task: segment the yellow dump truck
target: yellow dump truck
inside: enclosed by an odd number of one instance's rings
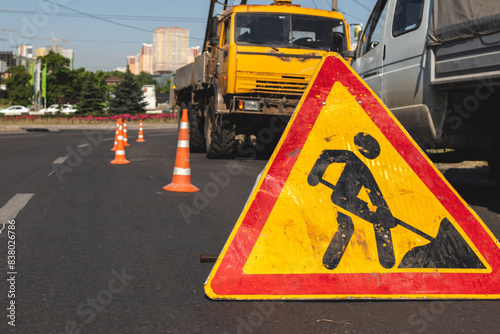
[[[247,5],[245,0],[235,6],[228,6],[226,1],[222,13],[217,17],[213,16],[215,4],[221,1],[211,0],[203,51],[193,62],[176,71],[175,82],[175,100],[180,109],[188,109],[190,128],[190,148],[192,152],[201,152],[206,150],[208,158],[224,158],[233,156],[239,147],[254,147],[254,152],[273,149],[285,125],[295,108],[324,53],[334,51],[344,55],[349,51],[350,40],[349,31],[344,18],[339,12],[307,8],[294,4],[289,0],[276,0],[270,5]]]

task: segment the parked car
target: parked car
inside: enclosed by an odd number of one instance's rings
[[[52,115],[57,113],[60,112],[64,114],[71,114],[76,112],[76,109],[70,104],[66,104],[61,106],[57,104],[53,104],[47,108],[42,109],[35,114],[44,115]],[[36,113],[31,113],[34,114]]]
[[[52,105],[47,108],[42,109],[38,111],[38,114],[42,114],[47,115],[54,114],[60,111],[60,106],[56,104],[55,104],[53,105]]]
[[[66,104],[62,106],[62,108],[61,112],[65,114],[71,114],[76,112],[78,110],[71,105],[72,104]]]
[[[23,115],[27,115],[29,114],[29,110],[27,107],[16,105],[0,110],[0,115],[8,116]]]

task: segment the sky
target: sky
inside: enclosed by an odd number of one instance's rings
[[[55,42],[65,48],[74,50],[74,68],[82,67],[90,71],[111,71],[118,67],[126,67],[126,57],[138,54],[143,43],[153,43],[153,29],[164,26],[185,28],[189,29],[189,46],[201,46],[204,38],[210,0],[149,0],[143,1],[127,0],[3,0],[0,3],[0,51],[15,51],[15,45],[32,44],[34,49],[51,45],[51,32],[57,38],[67,40],[67,42]],[[339,11],[343,13],[348,23],[366,23],[376,0],[338,0]],[[304,7],[331,9],[332,0],[293,0],[291,1]],[[270,4],[274,0],[247,0],[248,4]],[[229,0],[229,4],[239,4],[240,0]]]

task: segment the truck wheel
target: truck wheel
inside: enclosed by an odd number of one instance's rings
[[[180,131],[180,127],[182,118],[182,114],[184,109],[187,109],[186,104],[183,102],[182,102],[179,107],[180,108],[177,112],[178,129],[178,131]]]
[[[209,103],[207,116],[205,120],[206,145],[207,157],[211,159],[215,159],[228,158],[232,157],[235,151],[236,142],[235,137],[235,128],[234,123],[230,117],[226,115],[215,115],[215,101],[214,97],[211,97]]]
[[[189,135],[190,152],[196,153],[199,152],[205,152],[206,147],[205,146],[205,141],[203,132],[203,128],[201,128],[205,125],[201,122],[199,114],[195,108],[194,109],[190,101],[187,106],[188,111],[190,128],[189,131],[190,137]]]

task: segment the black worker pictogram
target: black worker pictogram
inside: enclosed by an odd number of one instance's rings
[[[379,262],[381,266],[387,269],[393,268],[395,264],[395,257],[391,229],[399,225],[430,241],[428,245],[416,247],[406,253],[398,268],[420,267],[425,268],[483,268],[484,266],[446,217],[443,219],[438,233],[435,238],[394,217],[377,183],[368,167],[354,152],[347,150],[324,150],[316,161],[307,178],[308,184],[315,187],[320,183],[332,189],[331,199],[334,204],[372,224],[373,224]],[[341,260],[355,230],[351,217],[339,211],[337,217],[338,228],[333,237],[323,257],[323,264],[326,268],[331,270],[336,268]],[[376,139],[368,134],[361,132],[354,137],[354,142],[360,154],[369,159],[376,159],[380,153],[380,146]],[[330,164],[339,163],[346,164],[336,184],[332,184],[322,178]],[[372,210],[367,203],[358,197],[362,188],[365,188],[372,205]]]

